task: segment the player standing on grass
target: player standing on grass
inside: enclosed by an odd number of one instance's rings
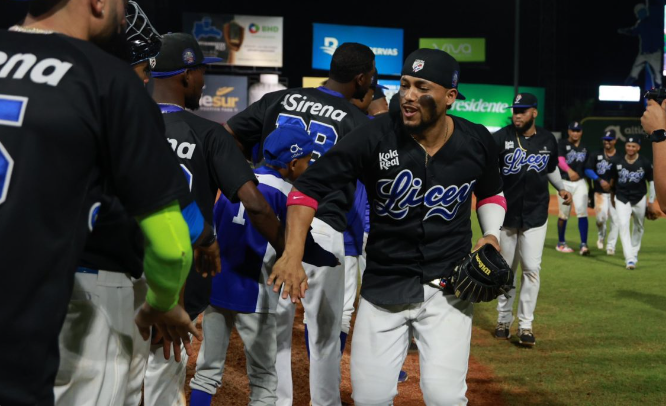
[[[367,247],[367,267],[363,275],[360,301],[352,344],[351,369],[354,402],[358,405],[390,405],[397,392],[398,376],[409,347],[409,335],[412,330],[421,356],[421,386],[426,404],[466,404],[466,376],[471,337],[472,305],[439,285],[440,278],[449,276],[457,262],[470,253],[472,233],[470,220],[472,190],[477,195],[479,219],[484,234],[475,247],[488,243],[496,247],[505,207],[497,161],[497,147],[484,127],[445,113],[457,99],[463,97],[457,92],[459,65],[449,54],[439,50],[419,49],[408,56],[402,70],[399,112],[382,115],[354,131],[315,163],[297,181],[289,197],[285,254],[275,263],[273,277],[278,285],[282,282],[298,287],[305,279],[301,261],[306,234],[319,203],[340,188],[359,179],[365,184],[371,205],[370,230]]]
[[[589,194],[587,182],[584,178],[584,169],[588,154],[587,149],[580,144],[583,132],[581,124],[575,120],[568,125],[568,138],[561,138],[558,144],[559,152],[559,160],[558,165],[561,171],[562,182],[565,189],[572,194],[572,199],[578,219],[578,225],[581,241],[579,249],[579,255],[589,255],[590,251],[587,245],[588,224],[587,211]],[[562,197],[558,197],[559,208],[558,231],[559,242],[555,248],[560,252],[567,253],[574,252],[566,243],[565,237],[567,221],[571,210],[571,205],[565,205]]]
[[[518,264],[522,270],[520,297],[517,315],[519,319],[519,343],[526,346],[533,346],[536,342],[532,329],[532,325],[540,284],[539,276],[548,220],[548,207],[550,199],[548,187],[549,182],[555,187],[565,206],[571,204],[571,194],[565,190],[557,167],[558,161],[557,143],[553,134],[541,127],[536,126],[535,121],[538,114],[538,99],[530,93],[518,93],[513,104],[512,124],[501,129],[493,135],[500,149],[499,162],[507,204],[507,211],[502,228],[500,242],[502,256],[515,272],[517,288]],[[513,319],[513,304],[517,291],[515,287],[509,293],[509,298],[498,296],[498,321],[495,332],[496,339],[507,339],[511,338],[510,329]]]

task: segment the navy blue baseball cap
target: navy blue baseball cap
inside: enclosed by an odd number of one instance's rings
[[[635,143],[640,145],[641,143],[640,137],[636,136],[631,136],[627,138],[625,144],[631,143]]]
[[[192,35],[184,33],[170,33],[162,36],[162,44],[160,52],[156,59],[156,64],[152,71],[152,76],[156,78],[165,78],[177,75],[184,72],[185,70],[212,63],[221,62],[222,58],[210,57],[204,57],[203,53],[197,41]]]
[[[538,108],[538,102],[537,97],[530,93],[526,93],[518,93],[515,98],[512,105],[508,108]]]
[[[582,125],[577,121],[573,121],[569,123],[568,128],[569,130],[576,131],[582,131]]]
[[[263,144],[263,151],[265,162],[270,165],[281,168],[287,168],[288,163],[294,160],[308,155],[313,152],[314,144],[314,140],[306,130],[299,126],[291,125],[281,125],[268,135]]]
[[[608,140],[606,141],[616,140],[616,134],[615,130],[611,129],[611,130],[606,131],[602,137],[602,140]]]
[[[453,88],[458,89],[459,82],[460,68],[459,64],[456,59],[444,51],[435,49],[420,48],[408,55],[404,62],[401,74],[415,77],[427,80],[449,89]],[[456,99],[465,100],[465,96],[458,92]]]

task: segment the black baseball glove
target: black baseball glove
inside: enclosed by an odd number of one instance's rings
[[[473,303],[493,301],[502,293],[508,298],[508,292],[513,288],[514,272],[495,248],[489,244],[485,244],[479,249],[466,256],[455,268],[453,274],[449,277],[447,282],[452,288],[456,297]]]

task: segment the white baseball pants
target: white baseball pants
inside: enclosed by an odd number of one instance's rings
[[[641,246],[641,242],[644,231],[644,223],[646,208],[646,197],[644,196],[637,204],[633,205],[630,202],[622,203],[616,197],[615,202],[619,226],[620,239],[622,243],[625,260],[626,264],[633,261],[634,265],[637,261],[637,256]],[[630,221],[633,216],[633,227],[630,232]]]
[[[139,331],[138,327],[135,324],[134,331],[133,352],[127,379],[128,379],[126,398],[124,404],[126,406],[139,406],[141,402],[143,385],[149,354],[151,345],[150,340],[144,340]],[[134,309],[136,314],[145,301],[148,288],[145,276],[140,277],[142,278],[132,280],[134,287]]]
[[[509,293],[511,297],[507,299],[503,294],[498,297],[498,322],[511,323],[513,319],[512,314],[513,304],[517,294],[518,278],[518,264],[522,268],[521,279],[520,299],[517,314],[519,321],[519,328],[531,330],[540,286],[540,274],[542,256],[547,228],[547,220],[544,225],[526,230],[522,230],[511,228],[502,228],[500,238],[501,255],[515,272],[514,287]]]
[[[133,343],[134,321],[133,294],[133,286],[128,274],[100,270],[97,274],[76,272],[74,280],[74,286],[65,321],[59,337],[60,363],[54,386],[55,404],[65,406],[75,405],[80,406],[116,406],[124,402]]]
[[[204,313],[203,322],[203,332],[204,338],[198,356],[196,364],[196,372],[190,383],[190,388],[215,395],[217,388],[221,386],[226,356],[232,329],[236,328],[244,344],[246,359],[246,366],[250,389],[250,406],[267,406],[276,404],[277,373],[275,365],[276,351],[276,321],[275,314],[263,313],[244,313],[216,307],[210,305]]]
[[[580,179],[574,182],[565,180],[563,180],[564,189],[572,194],[572,204],[573,205],[566,205],[563,204],[564,200],[558,195],[559,219],[568,220],[571,211],[571,207],[574,206],[578,218],[587,217],[588,195],[589,190],[586,182],[584,179]]]
[[[356,320],[351,353],[351,375],[354,403],[359,406],[391,405],[397,393],[398,376],[407,354],[410,343],[410,330],[413,335],[419,350],[421,379],[420,384],[426,406],[439,406],[466,405],[466,378],[470,347],[473,305],[430,285],[424,285],[424,302],[405,305],[387,306],[377,306],[361,298]]]
[[[365,262],[362,256],[345,256],[345,285],[343,311],[342,318],[341,331],[348,335],[351,325],[351,320],[354,310],[354,300],[355,300],[358,287],[358,282],[359,274],[363,272],[362,265],[365,266]]]
[[[341,381],[340,366],[340,329],[342,317],[344,294],[344,235],[316,217],[312,223],[312,236],[319,245],[336,256],[340,264],[334,267],[317,267],[303,263],[308,279],[309,288],[305,297],[302,301],[307,319],[310,351],[310,392],[313,406],[340,405],[340,385]],[[278,353],[276,359],[276,366],[278,373],[278,406],[291,406],[293,401],[293,391],[291,375],[291,333],[292,332],[295,308],[290,302],[280,299],[277,310],[277,323]]]
[[[611,205],[609,193],[595,193],[594,195],[595,201],[595,207],[596,223],[598,230],[598,239],[602,241],[608,236],[606,248],[614,250],[618,238],[619,228],[617,222],[617,216],[616,209]],[[610,218],[610,226],[607,228],[607,223]]]
[[[173,353],[172,348],[169,360],[164,358],[162,344],[157,345],[151,345],[144,380],[144,406],[184,406],[187,404],[185,394],[186,368],[189,359],[184,346],[181,346],[181,362],[176,362]]]

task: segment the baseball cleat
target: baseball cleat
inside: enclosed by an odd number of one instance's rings
[[[407,372],[403,370],[401,370],[399,374],[398,381],[398,383],[403,383],[407,381],[409,377]]]
[[[503,322],[498,322],[495,332],[495,337],[496,339],[507,340],[511,337],[510,330],[510,322],[502,323]]]
[[[590,251],[586,244],[584,243],[583,242],[580,246],[580,249],[579,254],[583,256],[587,256],[590,255]]]
[[[631,261],[626,264],[626,269],[629,270],[634,270],[636,267],[635,263]]]
[[[597,245],[598,249],[603,250],[604,246],[604,244],[603,239],[598,239],[597,241]]]
[[[615,250],[611,248],[607,248],[606,253],[610,256],[614,256],[615,254]]]
[[[556,250],[563,253],[572,253],[573,251],[573,249],[569,247],[566,243],[558,243],[557,247],[556,245]]]
[[[536,341],[533,333],[531,329],[519,329],[518,335],[519,337],[519,344],[530,347],[535,345]]]

